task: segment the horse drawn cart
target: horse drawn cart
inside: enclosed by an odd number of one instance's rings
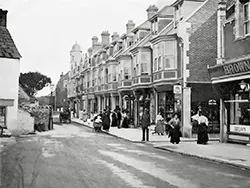
[[[60,112],[59,119],[61,124],[63,121],[63,123],[67,123],[68,120],[68,123],[72,123],[71,122],[70,112]]]

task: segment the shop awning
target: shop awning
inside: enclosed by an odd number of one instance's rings
[[[14,99],[4,99],[0,98],[0,106],[14,106]]]

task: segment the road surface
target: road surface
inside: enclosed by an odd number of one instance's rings
[[[55,126],[56,130],[45,132],[35,136],[27,137],[17,138],[15,143],[5,148],[1,153],[1,188],[96,188],[212,188],[250,188],[250,172],[221,164],[217,164],[202,160],[173,153],[158,150],[148,145],[138,143],[138,144],[118,139],[103,133],[95,133],[90,129],[82,126],[70,124],[65,124],[62,126]]]

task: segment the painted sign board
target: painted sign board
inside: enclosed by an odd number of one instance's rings
[[[238,133],[249,134],[250,134],[250,125],[230,125],[230,132]]]
[[[244,59],[246,60],[237,61],[230,63],[222,63],[224,64],[214,66],[210,68],[209,69],[210,74],[211,78],[219,77],[224,76],[236,75],[239,74],[250,73],[250,59]]]
[[[174,85],[174,89],[172,90],[174,90],[174,94],[181,94],[182,92],[182,86],[180,85]]]

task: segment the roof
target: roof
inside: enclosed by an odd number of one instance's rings
[[[6,27],[2,26],[0,26],[0,57],[7,58],[16,59],[20,59],[21,57],[21,56],[11,36],[11,35]]]
[[[131,31],[134,33],[139,30],[142,29],[146,29],[146,30],[151,28],[151,22],[150,22],[147,20],[134,29]]]
[[[158,11],[155,15],[150,18],[149,21],[155,20],[155,18],[160,17],[160,18],[169,17],[169,16],[173,17],[174,13],[173,7],[170,6],[166,6],[164,7]]]
[[[75,52],[81,52],[81,48],[79,44],[75,43],[72,47],[72,50],[70,51]]]
[[[152,34],[150,33],[147,35],[141,40],[139,42],[135,44],[131,50],[137,48],[137,47],[150,46],[150,39],[152,38]]]

